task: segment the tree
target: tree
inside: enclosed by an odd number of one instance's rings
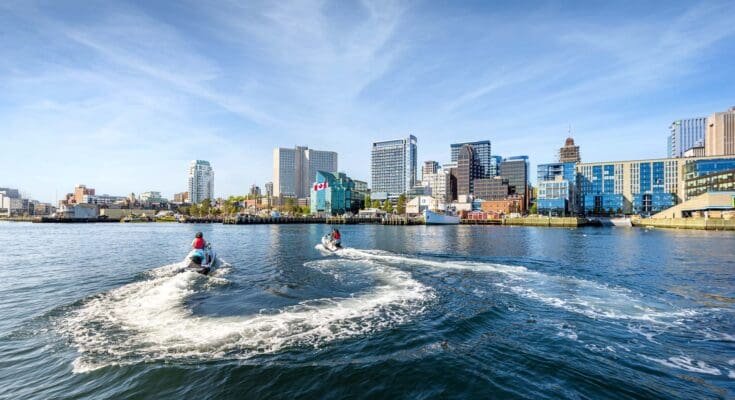
[[[370,204],[371,208],[375,208],[376,209],[381,207],[380,202],[377,200],[372,200]]]
[[[396,207],[398,215],[399,214],[405,214],[406,210],[406,198],[404,194],[401,194],[398,199]]]
[[[364,198],[364,203],[366,207],[368,207],[372,204],[371,197],[369,194],[366,194]]]
[[[391,203],[388,199],[386,199],[383,204],[383,205],[382,209],[386,212],[388,213],[392,213],[393,211],[393,207]]]
[[[537,214],[538,212],[537,203],[534,203],[531,207],[529,212],[532,214]]]

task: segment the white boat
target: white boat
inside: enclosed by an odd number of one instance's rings
[[[190,252],[187,257],[188,263],[187,267],[183,270],[197,272],[206,275],[216,267],[217,259],[215,252],[208,243],[204,249],[195,249]]]
[[[341,244],[337,242],[336,242],[332,239],[331,234],[327,234],[322,237],[321,242],[324,247],[328,250],[334,252],[335,252],[340,249],[341,249]]]
[[[460,217],[456,215],[447,214],[443,214],[435,212],[428,210],[424,210],[423,214],[424,216],[424,220],[426,225],[455,225],[460,223]]]

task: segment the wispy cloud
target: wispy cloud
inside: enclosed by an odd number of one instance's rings
[[[413,133],[419,137],[419,158],[446,161],[449,142],[490,138],[498,155],[529,154],[534,162],[550,161],[570,123],[588,159],[639,157],[645,152],[659,154],[670,119],[730,105],[735,84],[722,80],[735,53],[731,40],[735,34],[726,3],[647,5],[563,8],[550,4],[525,7],[523,11],[501,5],[365,1],[304,1],[293,2],[143,3],[102,3],[81,7],[72,4],[0,3],[0,136],[4,144],[21,150],[0,160],[0,169],[8,171],[21,162],[29,166],[4,182],[47,194],[49,184],[63,191],[80,180],[111,193],[157,189],[170,193],[183,190],[187,158],[210,158],[217,172],[217,194],[243,193],[250,183],[271,180],[271,147],[299,144],[339,151],[341,166],[357,178],[369,177],[369,142]],[[640,147],[617,146],[607,135],[639,139]]]

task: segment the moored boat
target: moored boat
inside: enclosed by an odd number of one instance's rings
[[[438,213],[433,211],[427,210],[423,212],[425,224],[430,225],[455,225],[460,223],[460,218],[459,216],[446,213]]]

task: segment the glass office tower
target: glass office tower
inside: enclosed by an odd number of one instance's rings
[[[417,183],[417,140],[415,136],[411,135],[407,138],[373,143],[371,156],[372,194],[374,199],[396,198],[401,194],[407,193]]]

